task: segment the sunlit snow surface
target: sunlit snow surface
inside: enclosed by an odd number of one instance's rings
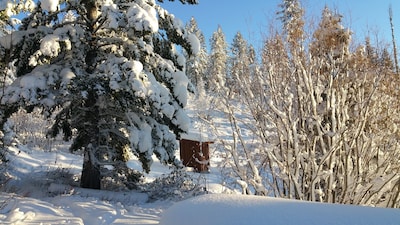
[[[236,225],[263,225],[267,224],[280,225],[286,225],[290,224],[297,225],[368,225],[395,225],[400,224],[400,209],[389,209],[333,204],[312,203],[301,201],[255,196],[218,194],[210,194],[189,199],[175,204],[164,212],[160,225],[219,225],[223,224]]]

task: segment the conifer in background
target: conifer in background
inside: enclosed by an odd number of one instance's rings
[[[240,82],[248,82],[250,79],[250,59],[248,53],[249,53],[247,41],[245,40],[240,32],[237,32],[234,38],[230,47],[230,55],[228,61],[229,68],[228,85],[232,95],[236,94],[240,94]]]
[[[209,56],[208,56],[206,44],[204,35],[197,25],[197,21],[192,17],[188,24],[186,26],[187,31],[195,35],[199,41],[200,46],[198,46],[199,50],[198,54],[188,57],[186,64],[186,73],[188,77],[195,87],[196,87],[198,96],[205,96],[205,81],[208,79],[207,70]]]
[[[211,51],[210,49],[209,70],[209,80],[206,86],[208,90],[216,92],[221,91],[226,87],[227,74],[228,50],[227,51],[228,46],[222,28],[219,26],[212,36],[210,41]]]

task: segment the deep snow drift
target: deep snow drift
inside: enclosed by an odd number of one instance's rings
[[[387,209],[347,205],[315,203],[301,201],[281,199],[266,197],[242,195],[210,194],[189,199],[175,204],[164,212],[160,225],[219,225],[223,224],[236,225],[263,225],[267,224],[282,225],[294,224],[299,225],[360,225],[396,225],[400,224],[400,210],[396,209]]]

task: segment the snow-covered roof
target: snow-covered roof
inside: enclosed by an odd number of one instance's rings
[[[215,141],[215,137],[212,135],[206,132],[194,131],[196,130],[190,130],[188,133],[184,134],[181,135],[181,139],[183,139],[195,141],[202,142],[213,142]]]

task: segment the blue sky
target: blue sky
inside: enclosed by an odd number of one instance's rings
[[[177,0],[175,2],[162,4],[166,9],[180,19],[185,23],[189,21],[192,16],[195,18],[207,41],[220,24],[226,36],[227,42],[230,43],[237,31],[240,31],[247,40],[255,45],[259,45],[271,22],[279,24],[276,18],[276,11],[281,0],[250,0],[246,1],[234,0],[199,0],[199,5],[183,5]],[[400,40],[400,0],[300,0],[306,11],[306,17],[318,21],[324,6],[327,5],[332,9],[337,11],[344,16],[343,21],[344,26],[350,28],[355,34],[354,39],[362,41],[368,33],[375,38],[376,34],[380,40],[391,41],[391,35],[388,10],[390,5],[392,5],[396,39]]]

